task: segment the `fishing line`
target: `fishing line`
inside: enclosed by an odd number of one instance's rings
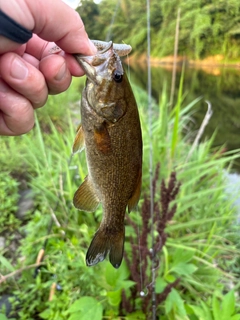
[[[137,229],[138,235],[137,233],[138,241],[139,261],[140,267],[139,265],[140,275],[140,288],[141,286],[140,296],[143,297],[145,296],[145,294],[143,290],[143,280],[142,263],[141,247],[140,238],[140,230],[139,223],[137,223]],[[139,218],[140,216],[139,211],[139,207],[137,211],[138,217]]]
[[[129,58],[129,54],[127,54],[127,69],[129,82],[131,83],[131,76],[130,69]]]
[[[112,35],[112,30],[113,24],[114,24],[118,9],[120,5],[121,0],[118,0],[118,1],[115,7],[115,11],[114,11],[110,25],[109,30],[106,36],[105,40],[108,42],[110,39]]]
[[[151,267],[152,283],[151,288],[152,286],[152,320],[156,320],[156,297],[155,286],[156,276],[155,263],[154,240],[154,206],[153,183],[153,150],[152,139],[153,135],[152,128],[152,94],[151,71],[150,58],[151,50],[151,46],[150,23],[150,0],[146,0],[147,14],[147,56],[148,90],[148,104],[149,126],[149,173],[150,177],[149,181],[150,193],[150,204],[151,226],[151,245],[152,263]]]
[[[140,287],[141,289],[139,294],[142,298],[143,297],[147,296],[148,292],[148,288],[146,294],[145,291],[143,287],[144,286],[143,282],[142,259],[141,249],[140,236],[140,227],[138,222],[137,227],[137,232],[138,244],[139,260],[139,264],[140,282]],[[129,54],[127,54],[127,71],[128,75],[129,83],[131,83],[131,73],[129,61]],[[139,219],[140,217],[139,206],[137,209],[137,215]]]

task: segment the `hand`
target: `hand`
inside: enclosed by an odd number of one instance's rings
[[[56,94],[65,91],[70,85],[72,76],[81,76],[85,73],[80,68],[78,64],[70,53],[80,53],[88,55],[92,55],[96,52],[96,48],[89,40],[82,21],[77,13],[60,0],[53,0],[49,1],[43,0],[0,0],[0,6],[1,10],[17,22],[34,33],[33,37],[25,44],[20,45],[0,35],[0,135],[19,135],[29,131],[34,126],[34,109],[43,106],[47,100],[48,94]],[[55,46],[54,41],[63,51],[57,54],[50,53],[50,49]]]

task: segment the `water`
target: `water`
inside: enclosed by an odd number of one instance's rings
[[[198,130],[207,110],[206,100],[210,101],[212,106],[213,114],[208,125],[205,130],[203,138],[210,137],[217,128],[217,133],[214,144],[216,146],[226,145],[227,150],[232,150],[240,148],[240,68],[213,67],[195,68],[185,67],[184,78],[184,88],[183,92],[187,94],[186,98],[183,105],[186,105],[201,95],[203,99],[195,105],[195,111],[191,125],[191,130]],[[158,101],[163,87],[163,83],[166,82],[169,94],[170,95],[172,68],[171,66],[160,66],[156,67],[152,66],[152,91],[154,98]],[[147,68],[143,65],[133,65],[131,68],[131,81],[147,91]],[[181,67],[178,67],[176,79],[176,94],[179,83],[181,72]],[[235,170],[240,172],[240,162],[238,161],[235,166]]]

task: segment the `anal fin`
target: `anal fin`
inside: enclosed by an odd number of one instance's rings
[[[135,190],[133,194],[129,200],[128,201],[128,211],[129,213],[136,208],[140,197],[141,192],[142,178],[142,172],[140,168],[139,175],[137,181]]]
[[[74,195],[73,202],[74,206],[78,209],[83,211],[92,212],[96,210],[98,206],[100,201],[98,197],[95,192],[94,188],[91,181],[87,176],[84,181],[77,190]]]
[[[85,141],[84,140],[84,133],[82,127],[82,125],[80,124],[77,129],[76,137],[75,138],[72,149],[72,153],[74,154],[78,152],[81,152],[84,148]]]

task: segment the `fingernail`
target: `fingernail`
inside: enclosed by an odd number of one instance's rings
[[[97,53],[97,49],[93,43],[90,39],[88,39],[89,41],[90,48],[92,52],[92,54],[96,54]]]
[[[23,62],[18,58],[14,58],[13,63],[12,61],[11,71],[10,73],[13,78],[17,79],[22,80],[26,78],[28,74],[28,69],[24,62]]]
[[[60,68],[56,76],[55,75],[55,80],[59,81],[63,79],[66,73],[66,68],[67,70],[66,65],[66,63],[64,62],[62,66]]]

